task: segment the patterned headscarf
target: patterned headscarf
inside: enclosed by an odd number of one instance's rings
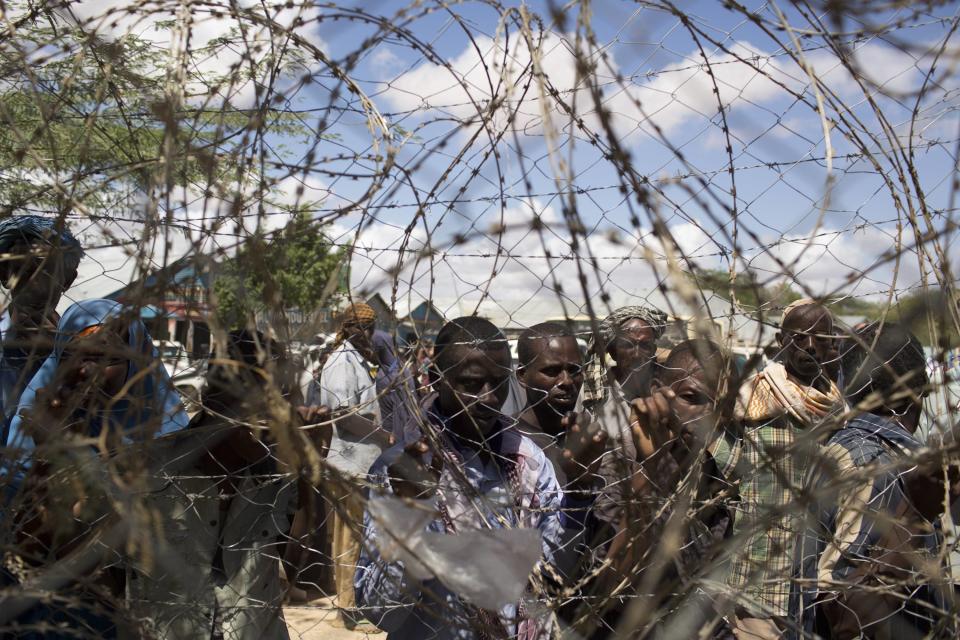
[[[362,302],[349,304],[340,314],[340,329],[337,334],[335,344],[336,348],[340,347],[348,338],[348,334],[347,327],[356,325],[365,326],[374,325],[377,318],[376,313],[370,305]]]
[[[362,302],[350,304],[341,314],[341,326],[345,326],[357,324],[362,325],[373,324],[377,318],[375,310],[369,305]]]
[[[603,402],[606,393],[607,375],[607,368],[605,364],[605,358],[607,347],[616,336],[618,330],[627,322],[634,319],[641,320],[650,326],[653,331],[655,339],[659,339],[666,330],[668,318],[666,314],[659,310],[641,306],[626,306],[615,310],[600,323],[599,328],[600,343],[596,343],[596,338],[591,339],[590,346],[592,357],[587,366],[583,389],[583,401],[586,406]]]
[[[75,273],[84,254],[83,250],[79,242],[70,232],[65,225],[55,218],[44,217],[35,215],[17,215],[0,220],[0,254],[8,254],[19,243],[33,244],[40,242],[60,250],[65,272],[69,274]]]

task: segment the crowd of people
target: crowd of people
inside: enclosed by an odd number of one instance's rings
[[[304,386],[284,344],[251,328],[224,332],[211,358],[199,413],[189,418],[134,307],[107,300],[77,300],[59,317],[54,310],[76,276],[83,250],[68,230],[47,219],[21,215],[0,222],[0,282],[9,290],[9,305],[0,319],[0,383],[4,422],[0,637],[286,638],[282,604],[302,586],[316,561],[333,569],[329,586],[344,626],[377,626],[392,640],[571,637],[906,638],[957,637],[955,593],[943,527],[958,487],[948,438],[933,446],[916,435],[929,383],[924,352],[917,338],[893,323],[868,323],[846,333],[837,327],[828,307],[810,298],[791,303],[781,315],[774,359],[738,366],[722,345],[704,336],[665,346],[666,313],[640,305],[618,308],[595,327],[585,355],[569,325],[538,323],[519,335],[516,363],[501,328],[476,315],[447,321],[428,349],[404,353],[365,303],[352,303],[340,312],[338,342]]]

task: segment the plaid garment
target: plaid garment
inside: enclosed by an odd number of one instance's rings
[[[817,446],[817,434],[832,423],[833,417],[843,406],[841,394],[833,383],[825,393],[801,384],[789,376],[782,363],[772,362],[741,386],[736,415],[743,426],[741,437],[719,439],[710,450],[718,464],[728,478],[739,478],[741,499],[734,517],[734,537],[744,541],[742,550],[732,557],[729,585],[747,601],[738,603],[754,618],[784,617],[787,613],[795,543],[798,533],[798,498],[807,465]]]
[[[748,601],[739,603],[757,617],[783,616],[787,613],[794,544],[797,533],[797,519],[789,505],[794,501],[803,479],[803,465],[794,454],[797,433],[801,432],[786,415],[760,425],[746,426],[743,438],[729,437],[719,439],[713,446],[711,452],[725,477],[739,479],[740,502],[730,505],[734,512],[734,538],[746,540],[740,551],[732,558],[728,582],[735,591]]]
[[[945,613],[954,590],[939,554],[942,542],[938,514],[926,513],[910,497],[916,494],[917,473],[909,456],[923,447],[920,442],[892,418],[867,414],[854,419],[830,438],[823,451],[822,461],[811,469],[810,486],[813,499],[808,522],[798,546],[797,569],[801,581],[795,586],[790,608],[791,620],[798,622],[805,638],[814,634],[827,638],[865,637],[878,638],[937,638],[956,637],[956,629]]]

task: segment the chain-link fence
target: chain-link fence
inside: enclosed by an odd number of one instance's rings
[[[392,638],[956,637],[955,435],[960,318],[953,275],[958,147],[958,6],[943,2],[436,2],[60,1],[0,0],[0,276],[7,299],[2,318],[3,485],[0,637],[331,638],[385,634]]]

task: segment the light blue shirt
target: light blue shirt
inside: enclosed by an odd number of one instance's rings
[[[332,410],[352,410],[361,415],[373,416],[379,422],[379,408],[375,378],[371,375],[370,364],[346,341],[331,353],[323,367],[319,382],[313,381],[308,396],[308,404],[326,405]],[[335,425],[327,460],[329,464],[340,472],[356,477],[363,477],[382,452],[382,447],[370,437],[359,437]]]
[[[15,337],[12,333],[12,318],[9,310],[5,310],[0,316],[0,412],[2,412],[2,424],[0,424],[0,446],[7,446],[11,421],[16,412],[22,394],[28,383],[37,372],[44,361],[46,356],[30,358],[30,353],[21,347],[5,344]],[[24,367],[32,361],[32,367]]]

